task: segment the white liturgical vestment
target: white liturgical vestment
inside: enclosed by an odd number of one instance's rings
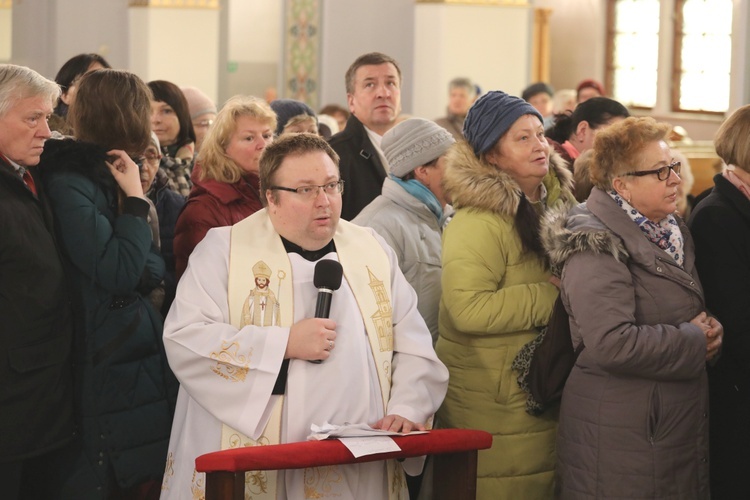
[[[176,298],[165,323],[164,340],[170,365],[181,384],[172,432],[161,499],[181,499],[203,498],[205,475],[195,472],[195,457],[221,448],[222,428],[234,429],[253,439],[261,438],[277,397],[271,394],[284,357],[290,328],[277,326],[245,326],[239,330],[230,324],[227,293],[231,227],[212,229],[191,255],[188,267],[179,284]],[[377,373],[363,320],[354,295],[346,280],[333,295],[330,318],[336,322],[337,337],[329,358],[320,364],[294,359],[290,361],[281,420],[281,442],[305,441],[312,424],[374,423],[387,414],[396,414],[418,423],[425,423],[438,408],[446,394],[448,371],[435,354],[428,329],[417,310],[417,297],[399,269],[395,254],[380,237],[373,233],[390,260],[393,343],[391,390],[385,414]],[[279,472],[277,484],[277,499],[329,498],[382,500],[389,497],[385,462],[371,463]],[[293,307],[294,322],[313,317],[318,290],[312,285],[315,264],[293,253],[289,255],[292,276],[271,276],[269,289],[276,292],[279,279],[293,280],[293,304],[284,303],[283,296],[277,296],[278,308]],[[337,253],[331,252],[323,258],[337,260]]]

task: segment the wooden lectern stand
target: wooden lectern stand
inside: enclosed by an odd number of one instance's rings
[[[294,469],[332,465],[360,463],[373,461],[433,455],[434,499],[467,500],[476,498],[477,450],[490,448],[493,437],[485,431],[460,429],[436,429],[428,433],[393,438],[402,451],[385,453],[354,458],[350,451],[338,440],[310,441],[275,445],[238,448],[215,452],[199,456],[196,460],[196,471],[206,473],[206,500],[244,500],[245,471]]]

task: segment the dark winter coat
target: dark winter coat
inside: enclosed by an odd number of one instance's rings
[[[177,281],[175,271],[174,238],[176,222],[186,202],[186,198],[178,193],[170,189],[168,176],[162,171],[158,170],[153,184],[148,193],[148,197],[154,204],[158,216],[160,247],[161,254],[165,264],[164,284],[165,296],[161,312],[163,317],[165,317],[174,299]]]
[[[161,477],[164,467],[177,386],[166,361],[162,341],[162,321],[145,296],[162,280],[164,264],[152,242],[151,232],[147,222],[148,202],[139,198],[126,197],[119,209],[118,188],[105,163],[105,151],[100,147],[71,140],[48,141],[39,166],[55,219],[58,237],[72,291],[75,322],[75,363],[77,418],[82,439],[67,460],[68,471],[60,478],[45,478],[59,481],[62,495],[74,495],[78,498],[105,498],[113,486],[110,477],[123,488]]]
[[[198,164],[193,175],[193,186],[185,206],[176,223],[174,237],[174,249],[177,281],[181,277],[187,266],[190,254],[211,228],[234,225],[262,208],[259,192],[259,178],[255,174],[250,174],[232,184],[211,179],[199,180],[195,174],[201,170]]]
[[[61,260],[54,237],[52,219],[45,202],[44,194],[37,179],[38,199],[29,191],[13,168],[0,157],[0,319],[0,455],[0,463],[38,456],[63,445],[73,437],[73,404],[71,363],[72,329],[67,285]]]
[[[345,220],[351,220],[368,204],[381,194],[383,182],[387,175],[376,148],[371,142],[363,124],[353,115],[351,115],[344,130],[332,137],[329,141],[332,148],[340,157],[339,167],[341,178],[345,181],[342,197],[342,207],[341,218]]]
[[[544,239],[553,265],[563,266],[561,296],[569,314],[573,344],[585,343],[566,384],[561,405],[557,444],[558,458],[556,480],[560,499],[662,499],[683,500],[708,498],[708,397],[705,365],[706,339],[700,327],[689,322],[706,308],[694,264],[693,244],[686,226],[680,221],[685,253],[684,270],[666,253],[649,241],[638,227],[608,194],[595,187],[586,203],[576,206],[570,213],[552,218],[544,228]]]
[[[750,464],[750,346],[750,201],[730,182],[720,174],[714,177],[715,188],[693,211],[690,222],[696,248],[696,265],[705,291],[707,308],[716,316],[724,328],[722,351],[720,358],[708,371],[709,382],[711,425],[710,433],[711,445],[710,469],[712,498],[719,499],[750,498],[750,482],[747,477]]]

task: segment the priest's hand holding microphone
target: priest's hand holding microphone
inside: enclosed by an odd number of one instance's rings
[[[331,350],[335,348],[336,324],[334,320],[328,319],[330,310],[333,292],[340,287],[343,274],[343,269],[337,261],[326,259],[318,262],[315,267],[313,283],[319,289],[314,317],[297,322],[291,327],[285,358],[304,359],[314,363],[320,363],[328,358]]]
[[[315,318],[304,319],[291,327],[285,358],[305,359],[313,363],[321,363],[331,355],[330,351],[335,347],[336,325],[335,321],[328,319],[333,291],[340,288],[343,272],[341,265],[336,261],[326,259],[320,261],[316,264],[313,283],[319,291],[316,305]],[[415,422],[396,414],[388,414],[370,426],[376,429],[406,433],[416,430],[422,431],[427,430],[422,423]]]

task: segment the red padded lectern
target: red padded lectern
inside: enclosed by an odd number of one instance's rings
[[[199,456],[196,460],[197,471],[206,473],[206,500],[244,500],[244,471],[292,469],[332,465],[358,463],[389,459],[396,459],[430,455],[434,455],[434,498],[455,500],[474,499],[476,494],[477,450],[490,448],[493,436],[484,431],[461,429],[437,429],[428,433],[393,438],[402,451],[371,455],[355,458],[339,440],[310,441],[297,443],[239,448],[220,451]]]

